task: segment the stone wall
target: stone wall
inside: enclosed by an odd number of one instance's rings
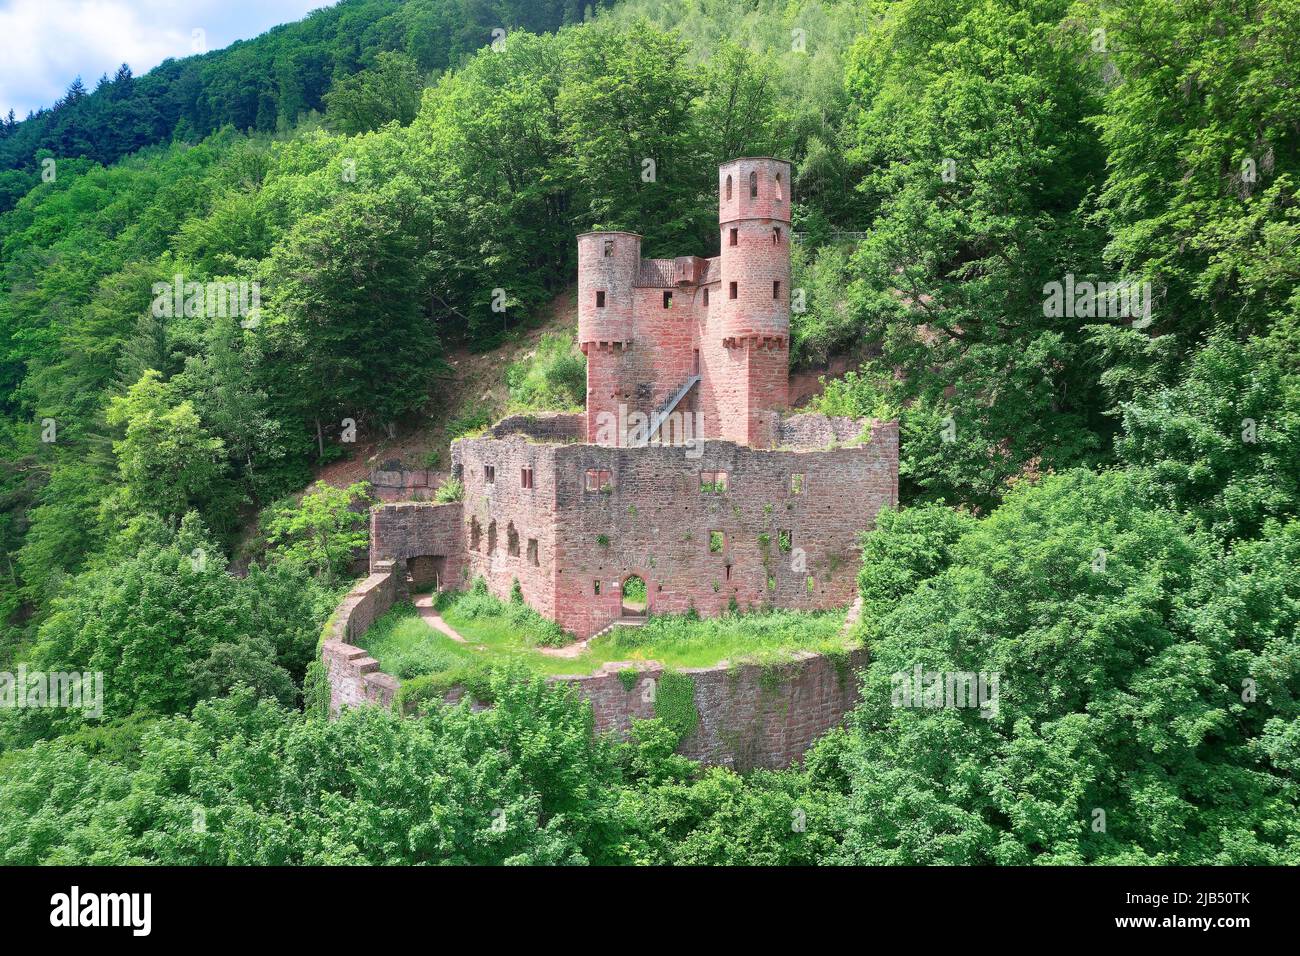
[[[681,670],[693,680],[698,726],[678,747],[678,753],[707,765],[720,765],[742,770],[757,768],[784,768],[797,761],[818,738],[840,724],[861,698],[858,672],[867,665],[868,651],[858,649],[839,659],[806,653],[789,663],[770,668],[757,664]],[[646,684],[659,681],[664,669],[656,662],[606,664],[598,674],[553,679],[570,682],[592,704],[597,732],[625,735],[633,718],[647,719],[655,716],[654,694]],[[625,683],[619,672],[635,666],[638,671],[635,683]]]
[[[331,713],[337,714],[341,707],[369,703],[390,707],[399,685],[398,679],[380,671],[378,662],[356,644],[373,622],[384,614],[398,601],[406,597],[405,579],[391,560],[372,563],[372,573],[354,587],[336,609],[322,644],[322,660],[328,676]]]
[[[517,434],[539,441],[550,442],[583,441],[586,434],[586,413],[569,413],[539,412],[507,416],[491,427],[490,433],[495,439]]]
[[[437,567],[440,588],[459,587],[465,581],[463,512],[461,502],[434,504],[418,502],[380,504],[371,510],[371,569],[384,562],[393,562],[402,574],[422,578],[416,584],[427,583],[428,570]],[[442,559],[435,562],[423,559]]]
[[[617,448],[591,445],[544,445],[515,436],[504,439],[465,439],[455,444],[452,455],[465,483],[466,575],[484,577],[493,593],[504,599],[517,579],[529,604],[581,638],[593,635],[621,615],[621,587],[630,575],[646,581],[651,612],[719,614],[730,606],[822,609],[845,605],[852,601],[859,562],[859,534],[872,526],[880,506],[897,503],[897,424],[876,422],[867,445],[814,451],[762,450],[722,441],[703,442],[694,458],[678,447]],[[701,482],[717,471],[726,474],[728,489],[719,494],[705,492]],[[588,470],[600,476],[600,487],[588,489]],[[714,531],[723,535],[720,549],[709,550]],[[855,438],[864,425],[853,423]],[[525,488],[524,469],[532,476]]]
[[[678,753],[707,765],[727,766],[739,770],[786,767],[799,760],[815,741],[842,722],[860,699],[859,671],[867,665],[868,653],[860,649],[838,658],[804,653],[787,664],[771,666],[753,664],[680,670],[692,683],[697,726],[678,746]],[[625,737],[633,718],[648,719],[656,716],[655,698],[664,669],[658,662],[609,663],[592,675],[554,675],[548,681],[566,683],[592,704],[595,731]],[[365,703],[391,707],[399,681],[378,671],[378,664],[361,647],[327,641],[323,654],[331,687],[331,712]],[[463,697],[460,687],[447,694],[446,703],[454,704]]]

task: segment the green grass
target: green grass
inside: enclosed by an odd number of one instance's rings
[[[619,628],[592,641],[580,656],[561,659],[539,653],[536,634],[529,631],[530,618],[521,614],[523,626],[511,622],[510,610],[521,607],[473,592],[445,592],[438,597],[441,616],[469,643],[460,643],[428,627],[411,604],[399,604],[372,626],[361,642],[386,672],[403,679],[424,675],[447,675],[481,669],[486,665],[520,665],[537,674],[587,674],[612,661],[658,661],[671,668],[709,667],[725,659],[732,663],[777,663],[789,659],[795,651],[823,652],[844,649],[843,611],[808,612],[774,611],[726,614],[717,618],[699,619],[689,616],[653,616],[641,628]],[[525,607],[526,614],[555,627]]]

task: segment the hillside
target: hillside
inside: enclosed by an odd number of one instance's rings
[[[527,0],[350,0],[253,40],[102,85],[2,133],[0,178],[0,672],[100,674],[104,708],[0,706],[0,862],[125,864],[1296,865],[1300,856],[1300,461],[1300,0],[627,0],[597,7]],[[865,501],[831,471],[804,500],[826,524],[779,524],[807,476],[781,473],[759,500],[689,465],[665,488],[698,495],[693,529],[652,524],[595,469],[581,493],[631,531],[650,568],[665,533],[710,567],[691,582],[721,622],[782,645],[726,598],[730,548],[747,550],[756,606],[778,589],[767,561],[789,561],[781,587],[810,588],[792,530],[840,534],[837,599],[858,595],[864,664],[823,671],[858,695],[853,717],[812,744],[803,763],[750,776],[688,760],[675,751],[699,723],[690,668],[665,672],[623,737],[600,736],[575,700],[505,667],[473,671],[480,708],[429,701],[411,716],[360,707],[331,722],[321,635],[370,623],[350,562],[369,545],[368,502],[354,482],[390,462],[444,476],[448,442],[508,410],[575,407],[585,394],[586,361],[573,347],[577,235],[596,228],[640,233],[644,258],[720,253],[718,164],[745,155],[788,159],[792,273],[735,299],[785,318],[795,401],[829,415],[897,420],[897,454],[862,485],[890,502],[857,525],[834,516]],[[486,522],[477,561],[498,558],[492,627],[512,636],[542,619],[510,577],[538,554],[535,537]],[[565,580],[571,605],[623,596],[636,574],[610,583],[599,556],[618,539],[593,525],[567,541],[594,561]],[[911,674],[941,692],[964,674],[998,695],[992,707],[916,701]],[[446,487],[444,506],[405,509],[475,534],[466,487]],[[399,620],[421,624],[400,561],[384,580]],[[683,603],[659,635],[711,633],[697,603]],[[639,685],[611,659],[601,689],[624,705]],[[759,521],[729,540],[709,514]],[[431,646],[426,673],[454,672],[457,661]],[[751,704],[780,676],[757,668]],[[499,18],[509,35],[490,47],[483,27]]]

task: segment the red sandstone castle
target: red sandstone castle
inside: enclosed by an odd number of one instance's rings
[[[481,575],[497,595],[506,597],[517,580],[528,604],[583,639],[628,616],[646,612],[716,614],[730,607],[828,608],[853,600],[860,532],[871,527],[880,506],[897,503],[898,423],[787,414],[790,298],[790,165],[773,158],[740,158],[720,167],[718,189],[721,253],[713,258],[642,259],[640,236],[622,231],[579,235],[578,339],[588,364],[586,413],[507,417],[482,437],[462,439],[452,446],[453,472],[464,484],[464,500],[450,504],[405,503],[380,506],[372,512],[371,567],[403,567],[414,583],[458,587]],[[624,599],[625,584],[635,576],[646,583],[646,608]]]

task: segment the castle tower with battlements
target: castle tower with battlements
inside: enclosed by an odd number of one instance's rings
[[[591,232],[578,237],[579,343],[588,361],[587,441],[618,446],[628,444],[627,428],[601,429],[602,423],[625,422],[633,412],[645,417],[651,438],[671,413],[694,413],[705,438],[722,439],[754,447],[771,447],[776,439],[776,424],[788,401],[790,270],[790,164],[782,160],[763,157],[734,159],[719,168],[718,193],[720,256],[710,258],[641,259],[641,236],[624,232]]]

